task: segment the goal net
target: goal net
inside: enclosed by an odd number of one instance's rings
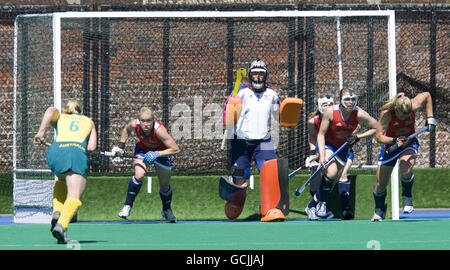
[[[269,70],[268,84],[282,97],[301,97],[304,101],[299,124],[295,127],[281,127],[275,118],[272,122],[272,136],[279,157],[289,158],[290,170],[302,165],[309,152],[307,143],[306,116],[316,109],[317,97],[330,93],[337,99],[341,86],[350,87],[360,93],[359,105],[374,117],[378,117],[378,108],[396,93],[394,11],[293,11],[193,11],[179,12],[167,11],[125,12],[73,12],[18,16],[15,23],[14,146],[14,209],[41,209],[49,215],[53,177],[48,171],[45,161],[45,147],[33,145],[33,139],[45,110],[50,104],[59,108],[70,99],[77,99],[83,106],[83,113],[94,120],[98,134],[98,149],[108,151],[119,142],[120,131],[129,120],[136,117],[140,107],[149,106],[154,109],[156,118],[164,124],[181,149],[174,159],[173,173],[192,175],[219,174],[228,171],[228,151],[220,149],[224,128],[222,124],[222,110],[224,102],[233,89],[237,70],[246,67],[252,60],[259,58],[266,62]],[[91,173],[128,173],[134,170],[130,161],[115,167],[106,156],[92,155],[89,169]],[[375,165],[379,147],[372,138],[362,142],[356,152],[354,164],[358,166]],[[136,139],[132,136],[127,140],[126,151],[132,153]],[[37,195],[29,190],[33,185],[42,186]],[[50,130],[46,137],[50,141],[53,135]],[[45,193],[45,198],[37,197]]]

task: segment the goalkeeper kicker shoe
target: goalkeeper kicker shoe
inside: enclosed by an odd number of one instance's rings
[[[403,204],[403,213],[408,214],[412,213],[414,208],[413,207],[412,197],[410,197],[402,196]]]
[[[282,211],[280,209],[276,208],[273,208],[268,210],[266,215],[263,217],[261,219],[262,222],[269,222],[280,221],[284,221],[286,218]]]
[[[52,230],[52,235],[56,238],[58,242],[56,243],[61,244],[66,244],[70,241],[69,240],[67,236],[67,231],[63,228],[61,224],[57,223],[56,224]]]
[[[162,217],[166,219],[166,222],[171,223],[176,223],[176,219],[171,209],[169,208],[170,209],[162,210],[161,215],[162,213]]]
[[[120,212],[118,214],[119,217],[124,219],[128,219],[128,217],[130,214],[131,210],[131,206],[129,205],[124,205],[124,206]]]

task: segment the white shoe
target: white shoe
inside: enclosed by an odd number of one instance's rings
[[[383,209],[377,208],[376,208],[374,212],[374,214],[371,220],[373,222],[378,222],[382,221],[385,217],[385,211],[381,210]]]
[[[131,206],[129,205],[124,205],[124,206],[120,212],[118,214],[119,217],[124,219],[128,219],[128,217],[130,214],[131,210]]]
[[[412,197],[410,197],[402,196],[403,204],[403,213],[408,214],[412,213],[414,208],[413,205],[412,201]]]
[[[319,218],[326,219],[330,219],[334,217],[333,213],[327,209],[326,202],[319,202],[317,205],[316,214]]]
[[[308,220],[314,221],[312,220],[318,220],[319,218],[318,216],[317,218],[316,211],[315,207],[310,207],[312,208],[307,207],[306,206],[305,211],[308,217]]]

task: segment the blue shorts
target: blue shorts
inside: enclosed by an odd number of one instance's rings
[[[335,157],[336,160],[343,166],[345,166],[347,162],[347,159],[351,159],[350,160],[353,164],[354,157],[354,153],[352,149],[348,147],[346,147],[338,153]],[[333,155],[339,148],[340,147],[337,148],[333,146],[325,144],[325,150],[329,150],[332,151]],[[316,151],[318,154],[318,146],[316,143]]]
[[[378,159],[378,165],[382,165],[394,167],[397,161],[397,160],[404,152],[408,150],[412,150],[416,154],[418,153],[419,145],[418,140],[416,139],[411,142],[405,147],[401,147],[389,154],[387,154],[384,150],[389,148],[393,144],[386,144],[381,147],[380,153]]]
[[[271,138],[258,140],[251,140],[237,139],[235,135],[234,139],[229,140],[231,156],[230,160],[231,162],[231,170],[237,170],[244,171],[243,176],[232,175],[237,178],[242,178],[249,179],[251,172],[251,162],[252,156],[257,164],[258,171],[264,162],[271,159],[276,159],[277,157],[273,143],[271,140]]]
[[[155,159],[154,164],[167,170],[171,170],[171,169],[173,165],[173,157],[171,156],[165,156],[163,157],[159,157]],[[143,156],[148,152],[141,148],[136,144],[134,152],[135,157],[136,156]]]

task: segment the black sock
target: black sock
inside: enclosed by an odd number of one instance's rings
[[[128,205],[133,206],[134,201],[142,186],[142,181],[138,180],[133,176],[130,181],[128,186],[127,197],[126,195],[125,205]]]
[[[332,186],[334,181],[331,179],[330,179],[324,175],[323,175],[321,179],[319,190],[319,201],[323,202],[327,202],[328,200],[329,194],[330,196]]]
[[[160,190],[160,197],[162,202],[163,208],[163,210],[166,210],[171,208],[172,190],[171,186],[169,186],[169,189],[165,192],[164,192]]]
[[[379,193],[375,192],[375,187],[374,185],[373,195],[375,203],[375,208],[378,208],[383,210],[384,212],[385,210],[385,205],[386,193],[387,195],[386,189],[383,193]]]
[[[338,185],[338,189],[341,205],[341,210],[344,210],[349,208],[350,204],[350,181],[347,179],[343,180],[345,181],[339,181]]]
[[[412,188],[414,180],[414,174],[412,174],[412,176],[408,179],[404,179],[403,176],[401,180],[402,190],[402,196],[411,197],[412,197]]]

